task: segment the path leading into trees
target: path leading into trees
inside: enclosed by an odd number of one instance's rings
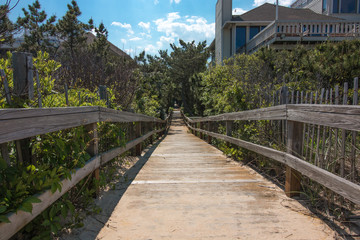
[[[175,112],[173,123],[167,136],[154,151],[119,201],[107,222],[97,235],[97,239],[137,239],[141,240],[156,239],[299,239],[334,239],[334,233],[327,225],[313,215],[297,201],[286,197],[282,190],[252,170],[228,159],[217,149],[189,133],[181,121],[179,112]]]

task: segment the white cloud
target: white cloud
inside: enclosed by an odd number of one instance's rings
[[[241,8],[234,8],[232,14],[235,15],[241,15],[247,12],[248,11]]]
[[[185,41],[194,41],[192,40],[199,41],[208,40],[208,42],[213,40],[215,36],[215,23],[208,23],[206,19],[202,17],[193,16],[191,17],[181,17],[178,12],[173,12],[168,14],[166,19],[163,18],[155,20],[154,22],[157,27],[157,31],[160,32],[165,33],[166,37],[171,37],[174,39],[180,37]]]
[[[159,4],[159,0],[154,0],[154,5],[158,5]]]
[[[111,23],[112,26],[116,26],[127,29],[131,29],[131,25],[126,23],[114,22]]]
[[[138,41],[142,40],[142,38],[136,37],[129,39],[129,41]]]
[[[254,0],[253,6],[259,6],[265,3],[269,3],[276,4],[276,0]],[[290,6],[293,1],[294,0],[279,0],[279,5],[286,6]]]
[[[121,42],[124,44],[128,43],[127,42],[127,40],[125,39],[121,39]]]
[[[134,49],[125,49],[124,51],[129,55],[133,54],[135,51]]]
[[[149,39],[153,38],[152,37],[151,35],[144,32],[143,32],[139,34],[140,36],[145,37]]]
[[[146,22],[140,22],[138,25],[145,30],[149,31],[147,32],[150,33],[150,29],[151,23],[150,22],[144,23]]]
[[[171,5],[174,1],[176,4],[178,4],[182,1],[180,0],[170,0]]]
[[[116,22],[112,22],[111,25],[114,26],[118,26],[118,27],[126,29],[130,35],[133,35],[134,34],[134,30],[133,32],[131,24]]]

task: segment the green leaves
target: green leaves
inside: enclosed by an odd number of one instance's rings
[[[18,210],[22,210],[22,211],[31,213],[33,209],[33,205],[31,204],[36,203],[40,203],[41,201],[41,200],[33,196],[28,197],[24,202],[23,200],[23,202],[19,208],[18,209]]]

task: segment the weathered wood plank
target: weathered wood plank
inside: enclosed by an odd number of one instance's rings
[[[142,122],[137,122],[135,128],[135,137],[137,138],[141,137],[143,133],[142,126]],[[141,156],[142,148],[141,143],[140,143],[135,146],[135,155],[137,156]]]
[[[10,166],[11,162],[11,161],[8,150],[8,144],[6,143],[2,143],[4,144],[0,144],[1,152],[2,157],[8,166]]]
[[[278,106],[260,109],[239,112],[222,114],[220,115],[188,120],[188,121],[192,122],[213,121],[222,121],[243,120],[282,120],[286,118],[286,105],[280,105]]]
[[[290,105],[283,105],[255,110],[233,113],[222,114],[220,115],[201,118],[191,119],[185,116],[186,120],[191,123],[199,122],[212,121],[246,120],[289,120],[312,124],[320,125],[337,128],[342,128],[355,131],[360,131],[360,106],[347,106],[312,104]]]
[[[326,126],[330,127],[348,129],[346,130],[360,131],[360,106],[353,106],[331,105],[308,105],[305,104],[301,105],[287,105],[287,120],[297,121],[301,122]]]
[[[88,129],[88,134],[90,138],[90,142],[87,145],[87,151],[91,157],[97,156],[99,153],[99,139],[98,132],[97,123],[93,123],[86,126],[87,131]],[[100,169],[98,168],[96,169],[95,169],[93,173],[93,177],[98,181],[100,180]],[[98,185],[96,188],[96,195],[99,195],[99,192],[100,190]]]
[[[8,142],[38,135],[89,124],[100,121],[113,122],[135,122],[139,121],[150,122],[158,122],[162,123],[166,121],[143,115],[96,107],[70,107],[68,108],[53,108],[31,109],[0,109],[0,143]]]
[[[231,137],[225,135],[209,132],[199,129],[193,129],[196,131],[200,131],[213,137],[226,141],[244,148],[272,159],[284,164],[298,171],[304,175],[328,188],[329,189],[346,198],[356,204],[360,204],[360,186],[336,175],[300,159],[288,153],[283,152],[266,147],[255,144]],[[193,128],[188,124],[186,125],[190,128]]]
[[[0,120],[0,143],[2,143],[26,138],[38,135],[57,131],[80,126],[85,125],[92,123],[98,122],[99,119],[98,112],[87,112],[83,113],[79,113],[59,115],[45,116],[36,117],[28,118],[18,118],[14,119]]]
[[[303,147],[303,132],[304,124],[302,123],[292,121],[288,121],[287,126],[287,149],[288,153],[293,154],[291,155],[301,156]],[[286,166],[285,192],[288,197],[291,197],[300,195],[301,187],[301,174],[297,170],[290,168],[292,167]]]

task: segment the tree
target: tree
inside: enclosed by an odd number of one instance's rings
[[[197,77],[190,79],[194,74],[200,73],[206,70],[207,61],[209,57],[209,52],[206,47],[206,41],[201,42],[196,45],[194,41],[187,43],[180,39],[179,42],[181,47],[178,47],[174,44],[170,44],[172,51],[169,57],[166,51],[161,53],[162,57],[166,60],[169,67],[170,77],[176,86],[176,93],[179,97],[180,94],[180,100],[184,108],[184,111],[194,115],[195,111],[195,108],[200,109],[200,107],[196,107],[192,104],[199,101],[193,101],[194,93],[197,91],[194,91],[194,87],[200,85],[193,82],[201,79]],[[201,113],[195,113],[198,114],[203,114]]]
[[[47,15],[43,9],[41,12],[41,6],[38,0],[36,0],[32,5],[28,5],[28,11],[24,8],[22,9],[25,17],[18,17],[17,22],[18,27],[22,28],[24,32],[24,42],[21,47],[21,50],[29,51],[35,54],[38,50],[50,52],[59,44],[51,38],[55,36],[55,28],[53,23],[56,21],[56,16],[54,15],[47,19]]]
[[[92,51],[100,58],[101,57],[106,58],[108,54],[109,49],[108,36],[108,32],[103,23],[101,22],[99,26],[100,27],[95,27],[96,38],[95,39],[91,46]]]
[[[83,23],[77,18],[82,14],[75,0],[72,0],[71,4],[67,4],[68,10],[61,20],[59,20],[56,26],[59,36],[62,41],[63,46],[70,54],[72,61],[74,58],[76,50],[81,48],[85,46],[86,40],[87,39],[85,35],[86,31],[90,31],[93,27],[93,21],[91,18],[88,22],[88,24]]]
[[[5,5],[0,5],[0,46],[4,44],[12,44],[13,42],[13,32],[15,29],[15,28],[14,24],[10,21],[8,17],[8,13],[10,12],[9,5],[7,4],[3,4]]]

